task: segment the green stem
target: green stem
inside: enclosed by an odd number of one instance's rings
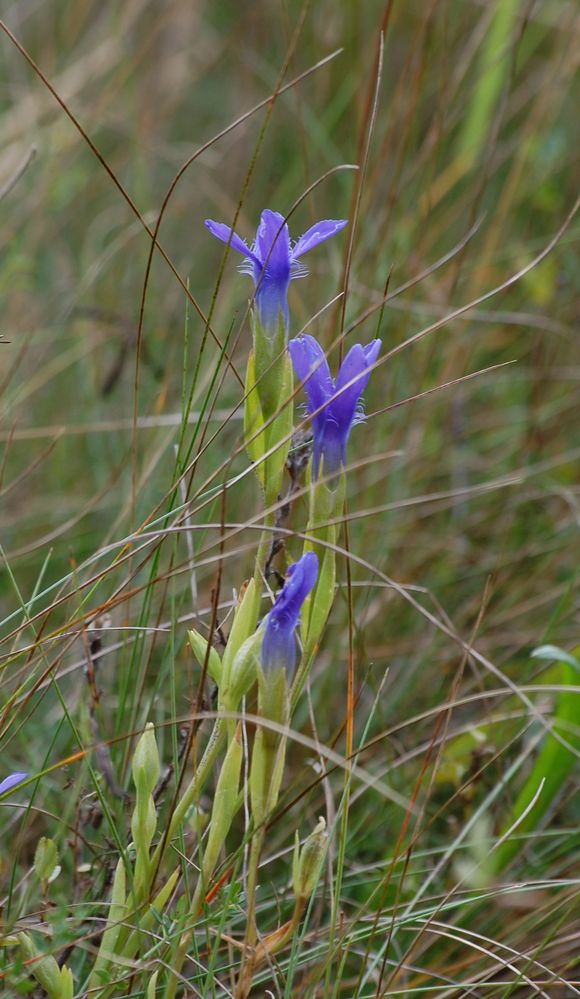
[[[150,860],[148,881],[140,886],[139,897],[136,897],[135,888],[128,897],[126,905],[128,911],[138,913],[142,907],[143,902],[151,892],[151,882],[161,865],[168,845],[177,831],[190,807],[199,796],[216,760],[226,734],[226,727],[223,719],[218,718],[199,764],[193,777],[176,806],[168,826],[167,832],[163,835]],[[114,947],[117,954],[123,955],[125,946],[131,933],[130,928],[123,926]]]
[[[164,999],[174,999],[179,981],[179,977],[188,952],[191,940],[191,933],[188,929],[181,932],[179,944],[171,960],[170,974],[164,994]],[[189,913],[184,917],[184,921],[190,918],[194,920],[202,913],[204,893],[207,879],[204,873],[200,873],[191,904]]]
[[[171,963],[170,976],[164,994],[164,999],[174,999],[178,985],[180,973],[186,958],[190,938],[189,934],[182,934],[180,942]]]
[[[210,774],[214,763],[222,746],[226,733],[226,727],[223,719],[218,718],[215,724],[201,760],[193,777],[176,806],[172,815],[167,832],[160,841],[151,859],[151,871],[156,871],[161,863],[167,845],[181,824],[187,812],[198,797]]]
[[[173,999],[178,984],[179,976],[191,942],[191,928],[188,924],[191,918],[194,923],[203,910],[204,896],[241,800],[238,792],[243,753],[241,726],[239,726],[229,745],[216,786],[207,842],[206,841],[200,873],[189,910],[178,922],[177,936],[179,941],[170,963],[170,972],[165,991],[166,999]]]
[[[256,915],[256,898],[259,862],[262,850],[265,833],[265,825],[255,831],[252,841],[248,868],[247,889],[247,918],[243,957],[239,978],[235,995],[235,999],[245,999],[250,990],[255,968],[255,949],[258,935]]]

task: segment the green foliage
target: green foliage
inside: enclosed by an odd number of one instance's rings
[[[0,97],[0,299],[0,519],[3,569],[0,585],[0,740],[4,772],[28,771],[31,780],[3,796],[0,810],[1,980],[7,995],[169,998],[172,989],[215,997],[250,984],[254,993],[332,999],[386,995],[562,995],[574,987],[578,833],[578,550],[577,241],[575,135],[578,102],[573,4],[341,4],[137,3],[65,5],[50,0],[5,18],[32,63],[4,31]],[[264,206],[291,213],[293,233],[321,218],[351,217],[341,241],[310,262],[311,276],[290,286],[291,334],[308,329],[326,346],[333,369],[354,340],[382,336],[384,348],[366,394],[366,423],[354,429],[345,481],[311,487],[305,464],[310,430],[282,343],[265,346],[246,306],[249,290],[202,228],[206,215],[231,220],[246,238]],[[291,690],[259,686],[260,620],[286,569],[306,547],[320,555],[320,576],[302,617],[302,658]],[[295,830],[313,829],[322,812],[329,828],[308,838],[290,875]],[[194,153],[168,196],[148,267],[152,231],[176,174]],[[86,134],[56,101],[32,64],[38,66]],[[198,683],[207,657],[208,686]]]
[[[532,768],[514,803],[510,819],[506,824],[506,835],[513,828],[515,833],[504,838],[494,856],[494,866],[497,871],[503,871],[521,847],[520,836],[532,833],[540,827],[542,819],[565,788],[568,779],[577,769],[580,750],[579,702],[580,691],[578,680],[580,673],[580,661],[575,657],[553,646],[544,646],[533,653],[538,658],[556,657],[559,662],[562,691],[558,697],[551,724]]]
[[[191,629],[188,633],[188,639],[199,666],[203,668],[207,659],[207,671],[209,675],[219,687],[222,680],[222,663],[217,652],[199,632]]]

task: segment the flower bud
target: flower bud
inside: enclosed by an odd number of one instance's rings
[[[285,584],[278,594],[272,607],[263,622],[264,636],[261,651],[262,673],[272,676],[280,670],[285,671],[289,683],[293,677],[297,659],[296,630],[303,604],[315,586],[318,574],[319,562],[315,552],[305,552],[299,560],[288,568]]]
[[[293,879],[293,887],[296,897],[303,901],[308,901],[318,882],[325,854],[328,837],[326,830],[326,823],[324,818],[320,817],[317,825],[313,831],[307,838],[294,866]]]
[[[157,824],[157,815],[154,801],[151,794],[144,798],[138,796],[137,805],[133,813],[131,821],[131,831],[135,845],[142,854],[147,854],[154,836]]]
[[[43,837],[39,841],[35,852],[34,863],[36,874],[41,882],[48,882],[56,869],[58,861],[58,854],[55,842],[51,839]]]
[[[138,742],[133,756],[132,767],[133,779],[138,793],[152,794],[160,775],[160,762],[153,723],[148,722]]]

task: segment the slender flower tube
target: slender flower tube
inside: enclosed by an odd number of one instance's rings
[[[290,682],[296,665],[296,640],[295,633],[303,603],[314,587],[318,574],[318,559],[315,553],[309,551],[288,568],[287,580],[262,626],[264,630],[261,652],[261,663],[263,674],[267,676],[279,670],[284,670]]]
[[[276,334],[281,318],[287,331],[289,324],[289,314],[287,297],[289,285],[292,280],[306,275],[307,271],[300,259],[306,253],[337,233],[347,224],[347,220],[323,220],[308,229],[292,247],[287,224],[280,213],[266,209],[262,212],[254,243],[250,247],[227,225],[206,219],[205,225],[213,235],[243,255],[242,272],[250,275],[254,280],[259,319],[265,334],[271,338]]]
[[[313,336],[304,335],[290,341],[289,349],[295,372],[304,384],[308,410],[313,417],[313,476],[316,480],[319,475],[322,461],[325,475],[333,476],[344,466],[346,458],[346,447],[351,428],[356,423],[362,422],[363,414],[360,400],[369,380],[372,366],[377,358],[381,347],[381,341],[377,339],[365,346],[357,344],[350,349],[341,366],[336,381],[332,378],[323,349]]]
[[[3,779],[0,783],[0,795],[7,792],[28,778],[28,774],[24,772],[16,772]]]

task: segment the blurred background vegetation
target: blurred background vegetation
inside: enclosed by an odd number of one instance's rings
[[[97,613],[110,612],[100,673],[99,737],[110,741],[114,779],[126,787],[131,734],[153,716],[166,761],[178,755],[179,726],[195,702],[198,672],[185,648],[186,623],[206,625],[218,559],[223,558],[221,595],[224,631],[232,592],[249,573],[257,531],[237,532],[220,550],[220,522],[260,521],[260,496],[249,474],[225,493],[216,487],[248,466],[241,447],[240,382],[207,331],[204,315],[242,378],[250,340],[246,307],[251,288],[202,225],[206,216],[230,223],[241,204],[237,230],[250,239],[264,206],[286,213],[319,178],[341,164],[359,164],[325,178],[300,202],[289,223],[295,237],[319,218],[351,218],[349,232],[311,256],[310,277],[290,289],[293,332],[305,327],[331,349],[343,326],[356,325],[345,344],[379,335],[391,357],[374,374],[366,396],[367,424],[351,437],[348,511],[356,662],[356,740],[376,736],[358,762],[408,796],[416,790],[424,810],[414,868],[369,910],[420,886],[431,861],[491,791],[488,835],[499,835],[532,761],[537,723],[512,687],[547,683],[532,699],[548,716],[555,706],[553,668],[528,656],[542,642],[572,650],[579,640],[578,561],[580,426],[577,217],[565,224],[578,193],[579,22],[577,4],[563,0],[396,2],[332,0],[239,3],[233,0],[9,1],[3,6],[5,29],[0,35],[0,333],[0,540],[2,547],[2,768],[38,772],[93,741],[95,733],[84,716],[87,626]],[[475,915],[478,928],[523,953],[536,941],[549,966],[566,971],[578,947],[577,888],[545,886],[530,905],[519,895]],[[366,869],[392,856],[405,813],[360,790],[351,806],[343,904],[352,932],[370,913],[359,909],[383,869]],[[343,559],[336,604],[297,728],[344,749],[349,603]],[[60,766],[40,783],[32,811],[2,810],[6,841],[18,829],[16,859],[27,865],[39,834],[54,834],[54,813],[77,829],[86,826],[86,770]],[[570,878],[579,815],[576,783],[565,780],[535,847],[519,854],[513,880]],[[316,816],[342,787],[341,779],[307,790],[317,771],[309,750],[295,747],[287,804]],[[127,535],[157,517],[157,529],[184,498],[190,500],[194,539],[170,532],[118,563]],[[473,981],[487,960],[468,948],[451,958],[453,944],[430,941],[416,963],[432,969],[473,964]],[[158,251],[154,255],[139,335],[139,316],[152,229],[170,185],[183,164],[205,145],[178,181],[164,213],[158,240],[182,283]],[[101,863],[105,846],[91,830],[92,852],[78,842],[68,862],[83,898],[82,862]],[[437,767],[427,751],[446,702],[465,699],[452,716]],[[568,945],[549,938],[556,912],[568,922]],[[404,995],[439,973],[407,971]],[[429,889],[441,898],[454,882],[448,866]],[[23,887],[14,903],[20,914],[34,904]],[[290,522],[300,530],[306,506],[298,499]],[[273,833],[272,852],[287,841],[283,822]],[[473,644],[479,656],[467,656],[452,636]],[[523,750],[514,781],[502,779]],[[456,380],[496,365],[506,365],[463,382]],[[310,321],[341,290],[344,298]],[[278,88],[308,73],[270,102]]]

